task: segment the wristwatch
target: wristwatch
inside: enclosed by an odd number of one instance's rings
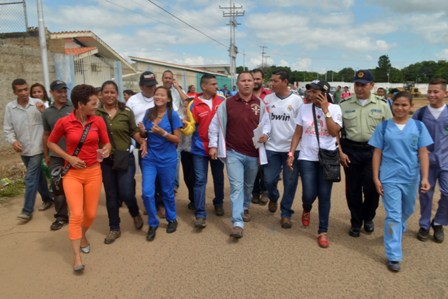
[[[325,115],[326,118],[331,118],[332,116],[330,112],[327,112]]]

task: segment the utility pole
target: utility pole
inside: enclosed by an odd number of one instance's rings
[[[266,46],[260,46],[261,50],[262,48],[261,56],[262,54],[261,59],[261,66],[262,70],[264,68],[265,54],[266,54],[265,49],[268,47]]]
[[[47,53],[46,34],[44,19],[43,12],[43,7],[42,0],[38,0],[37,3],[38,20],[39,32],[39,40],[43,70],[44,84],[44,85],[48,91],[49,89],[50,84],[49,75],[49,70]]]
[[[229,21],[228,25],[230,26],[230,44],[229,48],[230,66],[231,78],[232,86],[235,85],[236,73],[236,57],[238,53],[238,50],[236,46],[235,33],[235,29],[237,25],[241,25],[236,21],[236,17],[244,16],[245,11],[240,11],[244,6],[235,6],[232,0],[230,0],[229,7],[225,7],[219,6],[220,9],[227,10],[223,12],[223,17],[228,17]]]

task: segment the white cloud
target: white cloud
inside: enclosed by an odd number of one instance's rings
[[[443,60],[444,60],[448,61],[448,48],[447,48],[442,51],[438,53],[437,54],[438,59]]]
[[[415,13],[422,14],[430,12],[439,12],[441,11],[448,12],[446,3],[447,4],[446,0],[424,0],[426,1],[418,0],[394,0],[396,1],[388,0],[368,0],[372,5],[381,6],[395,13],[400,14]]]
[[[293,62],[292,69],[294,70],[307,71],[311,71],[312,59],[310,58],[299,58],[294,64]]]
[[[281,59],[278,64],[278,66],[287,67],[289,67],[289,62],[283,59]]]

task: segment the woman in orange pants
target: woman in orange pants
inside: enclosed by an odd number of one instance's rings
[[[71,167],[63,178],[63,186],[70,212],[68,229],[73,253],[73,271],[82,272],[85,267],[82,262],[80,252],[90,253],[90,245],[86,237],[86,232],[93,222],[95,218],[100,194],[102,179],[101,169],[98,158],[108,157],[111,149],[106,126],[103,119],[95,115],[98,99],[96,91],[93,86],[83,84],[74,87],[71,94],[71,98],[74,108],[73,113],[58,120],[48,139],[48,145],[49,149],[64,159]],[[62,137],[65,137],[66,145],[66,152],[57,144]],[[85,140],[78,154],[74,154],[84,134]],[[98,143],[104,144],[100,150]],[[85,134],[87,125],[89,129]]]

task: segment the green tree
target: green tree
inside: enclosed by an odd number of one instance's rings
[[[389,57],[386,55],[382,55],[381,57],[380,55],[378,62],[378,66],[374,71],[374,77],[376,82],[386,82],[390,81],[390,74],[392,65],[391,64]]]

